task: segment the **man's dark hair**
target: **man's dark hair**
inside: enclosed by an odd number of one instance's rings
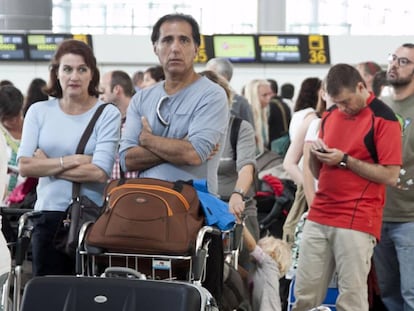
[[[386,71],[379,71],[381,72],[377,72],[374,77],[372,83],[372,89],[375,96],[379,97],[381,94],[382,90],[384,86],[388,85],[387,79],[386,76]]]
[[[364,83],[364,81],[357,69],[353,66],[346,64],[341,63],[337,64],[330,68],[326,79],[327,83],[326,87],[327,89],[327,93],[331,96],[335,96],[339,94],[343,89],[349,89],[347,90],[355,91],[358,84],[360,82]]]
[[[406,43],[402,45],[402,47],[407,48],[413,49],[414,48],[414,44],[410,43]]]
[[[0,87],[5,86],[11,86],[9,85],[13,86],[14,85],[10,80],[4,79],[6,80],[1,80],[0,83]]]
[[[138,82],[143,80],[144,72],[142,71],[136,71],[133,75],[132,79],[133,85],[137,85]]]
[[[196,45],[199,46],[201,42],[199,26],[196,20],[190,15],[183,14],[179,13],[174,13],[176,14],[169,14],[165,15],[158,20],[153,27],[153,32],[152,30],[151,38],[152,44],[155,44],[158,40],[160,36],[160,28],[163,23],[167,22],[178,21],[182,21],[186,22],[191,25],[192,31],[192,37]]]
[[[125,72],[120,70],[116,70],[111,73],[111,82],[110,86],[112,92],[116,85],[120,85],[124,91],[125,95],[129,97],[133,96],[135,91],[130,76]]]
[[[284,83],[281,87],[281,96],[282,98],[293,99],[294,95],[294,90],[295,88],[293,84],[291,83]]]
[[[10,85],[7,85],[0,88],[0,123],[7,119],[17,117],[22,112],[23,104],[23,96],[20,90],[14,86]]]
[[[152,79],[153,79],[157,82],[164,80],[165,80],[165,75],[162,66],[158,65],[156,66],[150,67],[146,69],[144,73],[149,73]]]
[[[266,80],[269,82],[271,89],[274,92],[272,93],[278,94],[278,83],[275,81],[277,80],[271,79],[270,78]]]

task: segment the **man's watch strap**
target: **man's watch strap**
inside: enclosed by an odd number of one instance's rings
[[[232,192],[232,194],[237,194],[241,196],[244,201],[245,198],[245,194],[243,190],[241,189],[234,189]]]
[[[338,166],[341,168],[347,168],[348,164],[348,154],[344,153],[342,160],[338,163]]]

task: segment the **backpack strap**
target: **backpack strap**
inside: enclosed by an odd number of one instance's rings
[[[237,144],[239,133],[240,127],[242,120],[243,119],[233,116],[232,117],[232,122],[230,136],[230,141],[233,152],[233,160],[236,161],[237,157]]]

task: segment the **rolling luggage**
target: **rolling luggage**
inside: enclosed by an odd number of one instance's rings
[[[77,310],[100,311],[112,311],[116,310],[129,311],[162,311],[167,310],[171,311],[202,310],[218,311],[210,294],[200,286],[184,282],[173,282],[122,278],[59,276],[46,276],[32,278],[26,286],[22,300],[21,311],[35,311],[40,310],[44,311]]]

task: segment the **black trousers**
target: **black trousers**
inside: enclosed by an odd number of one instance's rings
[[[32,244],[32,254],[33,260],[32,262],[33,276],[54,275],[74,275],[75,271],[75,259],[55,249],[53,241],[58,226],[65,216],[65,212],[49,211],[42,212],[33,219],[34,227],[31,240]]]

